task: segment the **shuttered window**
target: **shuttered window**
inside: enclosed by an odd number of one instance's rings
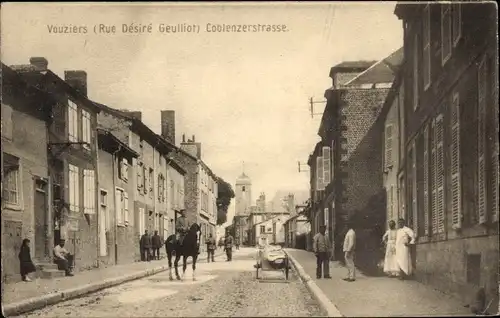
[[[331,179],[330,180],[331,174],[331,152],[330,147],[324,147],[322,148],[323,160],[323,165],[324,175],[323,173],[324,178],[323,182],[325,188],[330,183]]]
[[[78,110],[77,105],[70,100],[68,100],[68,138],[70,142],[77,142],[79,134],[78,133]]]
[[[383,167],[387,169],[391,167],[392,167],[393,163],[392,155],[393,145],[393,126],[394,125],[390,124],[385,127],[385,158],[384,163],[385,161],[385,167]]]
[[[411,159],[412,173],[412,202],[413,224],[413,228],[416,234],[417,232],[418,234],[418,220],[417,197],[417,178],[418,180],[417,171],[417,160],[416,145],[415,141],[413,141],[412,146],[412,155]]]
[[[69,167],[69,201],[70,211],[74,213],[78,213],[80,208],[79,194],[80,190],[79,183],[79,167],[70,164]]]
[[[335,146],[335,142],[333,139],[331,147],[331,181],[335,180],[334,179],[335,173],[335,156],[334,152]]]
[[[493,122],[491,131],[493,135],[492,137],[493,143],[492,142],[491,160],[492,164],[491,169],[492,170],[491,175],[491,213],[493,222],[497,222],[499,219],[499,156],[500,153],[499,148],[499,119],[498,96],[498,72],[496,67],[494,72],[490,72],[492,78],[490,81],[491,93],[492,100],[490,106],[493,112],[491,119]]]
[[[317,190],[319,191],[323,190],[324,183],[323,178],[324,178],[323,159],[320,155],[316,158],[317,162],[316,161],[317,166],[316,167],[317,171],[316,175],[317,179]]]
[[[84,199],[84,214],[95,214],[95,204],[96,196],[95,179],[95,175],[94,170],[89,170],[85,169],[83,172],[83,177]]]
[[[452,47],[452,35],[451,33],[452,29],[451,4],[441,4],[441,53],[442,65],[444,65],[451,55]]]
[[[486,208],[486,180],[485,161],[486,129],[486,115],[487,93],[487,78],[486,59],[483,59],[479,65],[478,74],[478,139],[477,143],[478,151],[478,165],[477,169],[478,177],[477,176],[478,183],[477,187],[478,203],[477,209],[479,218],[479,223],[483,224],[487,221]]]
[[[423,161],[423,208],[422,206],[424,217],[424,235],[427,236],[429,235],[430,220],[429,201],[429,129],[427,124],[424,129],[424,138]]]
[[[460,109],[459,94],[456,92],[453,96],[451,111],[451,141],[450,145],[451,163],[451,200],[452,222],[452,229],[460,229],[462,225],[461,198],[461,191],[460,148]]]
[[[115,192],[115,207],[116,223],[120,225],[123,225],[124,221],[124,219],[123,212],[122,214],[124,204],[123,199],[122,191],[118,189],[116,189]]]
[[[435,135],[436,129],[436,120],[434,119],[431,125],[431,131],[430,135],[431,139],[431,149],[430,162],[431,184],[431,217],[432,223],[431,227],[432,231],[432,234],[438,233],[437,203],[437,194],[436,179],[437,175],[436,170],[437,172],[436,165],[436,133]]]
[[[452,5],[452,17],[453,21],[452,25],[453,43],[455,47],[456,45],[460,39],[462,34],[462,13],[461,15],[462,8],[460,3],[455,3],[453,4]]]
[[[430,86],[431,80],[431,25],[430,10],[430,6],[426,5],[424,9],[423,16],[423,68],[424,89],[426,90]]]
[[[436,139],[436,148],[435,152],[436,160],[436,202],[437,224],[437,233],[444,233],[445,229],[445,224],[444,185],[444,157],[443,140],[444,134],[443,115],[439,115],[436,119],[435,131]]]
[[[412,94],[413,98],[413,107],[415,111],[418,107],[419,101],[419,54],[419,39],[418,32],[415,36],[413,46],[413,53],[412,51],[413,59],[413,76],[412,80],[413,84],[413,90]]]
[[[128,194],[127,192],[123,192],[123,202],[124,200],[123,207],[123,215],[124,223],[127,225],[129,222],[129,199]]]

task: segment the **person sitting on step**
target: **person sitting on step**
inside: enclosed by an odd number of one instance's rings
[[[58,269],[60,270],[64,270],[67,277],[68,276],[73,276],[72,272],[71,271],[73,267],[74,256],[69,253],[64,247],[65,243],[65,239],[61,239],[59,244],[54,247],[53,252],[54,259],[54,263],[58,265]]]

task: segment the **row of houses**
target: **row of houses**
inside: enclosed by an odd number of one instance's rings
[[[342,259],[342,245],[346,219],[354,220],[357,230],[357,265],[367,273],[375,272],[376,265],[384,256],[379,242],[390,220],[404,218],[418,236],[413,255],[416,279],[443,291],[467,297],[479,287],[484,287],[488,296],[497,297],[499,253],[498,238],[499,143],[498,138],[498,50],[496,38],[496,11],[493,3],[458,3],[397,3],[395,12],[404,27],[404,46],[381,61],[344,62],[331,68],[332,87],[324,93],[327,100],[318,134],[321,138],[309,158],[311,201],[304,211],[312,225],[311,237],[317,232],[320,225],[326,225],[333,245],[333,259]]]
[[[142,122],[141,113],[121,110],[90,100],[87,94],[87,75],[85,71],[65,71],[63,79],[48,68],[48,61],[42,57],[30,58],[30,64],[9,66],[2,64],[2,212],[2,281],[19,280],[17,256],[22,239],[31,239],[32,258],[42,269],[44,264],[51,263],[52,247],[64,238],[68,250],[75,255],[75,266],[79,269],[89,269],[104,266],[128,263],[140,260],[139,239],[145,230],[156,231],[164,238],[175,232],[175,221],[181,209],[185,209],[189,221],[201,223],[203,241],[208,234],[215,235],[217,212],[216,202],[218,190],[217,177],[202,160],[201,143],[192,138],[187,140],[183,134],[180,146],[175,145],[175,112],[170,110],[161,111],[161,135],[156,134]]]

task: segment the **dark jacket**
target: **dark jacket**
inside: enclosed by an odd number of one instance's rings
[[[233,245],[233,237],[230,235],[228,235],[225,239],[225,248],[227,249],[231,249]]]
[[[148,234],[149,235],[143,234],[140,240],[140,247],[143,249],[148,249],[152,248],[152,240],[150,235]]]
[[[215,250],[216,248],[216,242],[214,238],[208,238],[206,242],[207,246],[207,249],[210,250]]]
[[[30,253],[30,249],[29,246],[21,246],[21,247],[20,251],[18,255],[20,263],[20,274],[25,275],[36,271],[36,268],[32,261]]]
[[[160,248],[162,245],[162,238],[158,235],[153,235],[151,240],[152,242],[152,247],[155,248]]]

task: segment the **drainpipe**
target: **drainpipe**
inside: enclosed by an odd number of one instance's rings
[[[118,253],[117,234],[117,230],[116,213],[117,215],[116,206],[116,189],[115,170],[116,164],[115,159],[117,158],[115,154],[121,151],[122,147],[123,146],[119,145],[118,149],[112,153],[112,177],[113,191],[114,203],[115,201],[114,208],[114,216],[115,214],[114,221],[114,251],[115,265],[119,264],[118,263]]]
[[[98,241],[96,252],[97,252],[97,268],[101,267],[100,266],[100,238],[99,240],[100,222],[99,218],[100,212],[100,194],[99,171],[99,165],[98,167],[99,158],[98,135],[96,132],[94,143],[94,147],[96,155],[95,157],[96,159],[94,164],[95,170],[94,176],[95,180],[94,185],[95,185],[95,189],[94,193],[96,194],[94,199],[96,218],[96,229]]]
[[[156,152],[154,148],[153,149],[153,183],[152,181],[153,189],[153,208],[154,224],[155,227],[156,223],[156,215],[158,214],[156,210],[156,205],[157,193],[157,183],[156,185],[155,180],[157,180],[157,175],[155,172],[157,171],[155,163],[155,154]],[[153,235],[156,228],[153,227]]]

